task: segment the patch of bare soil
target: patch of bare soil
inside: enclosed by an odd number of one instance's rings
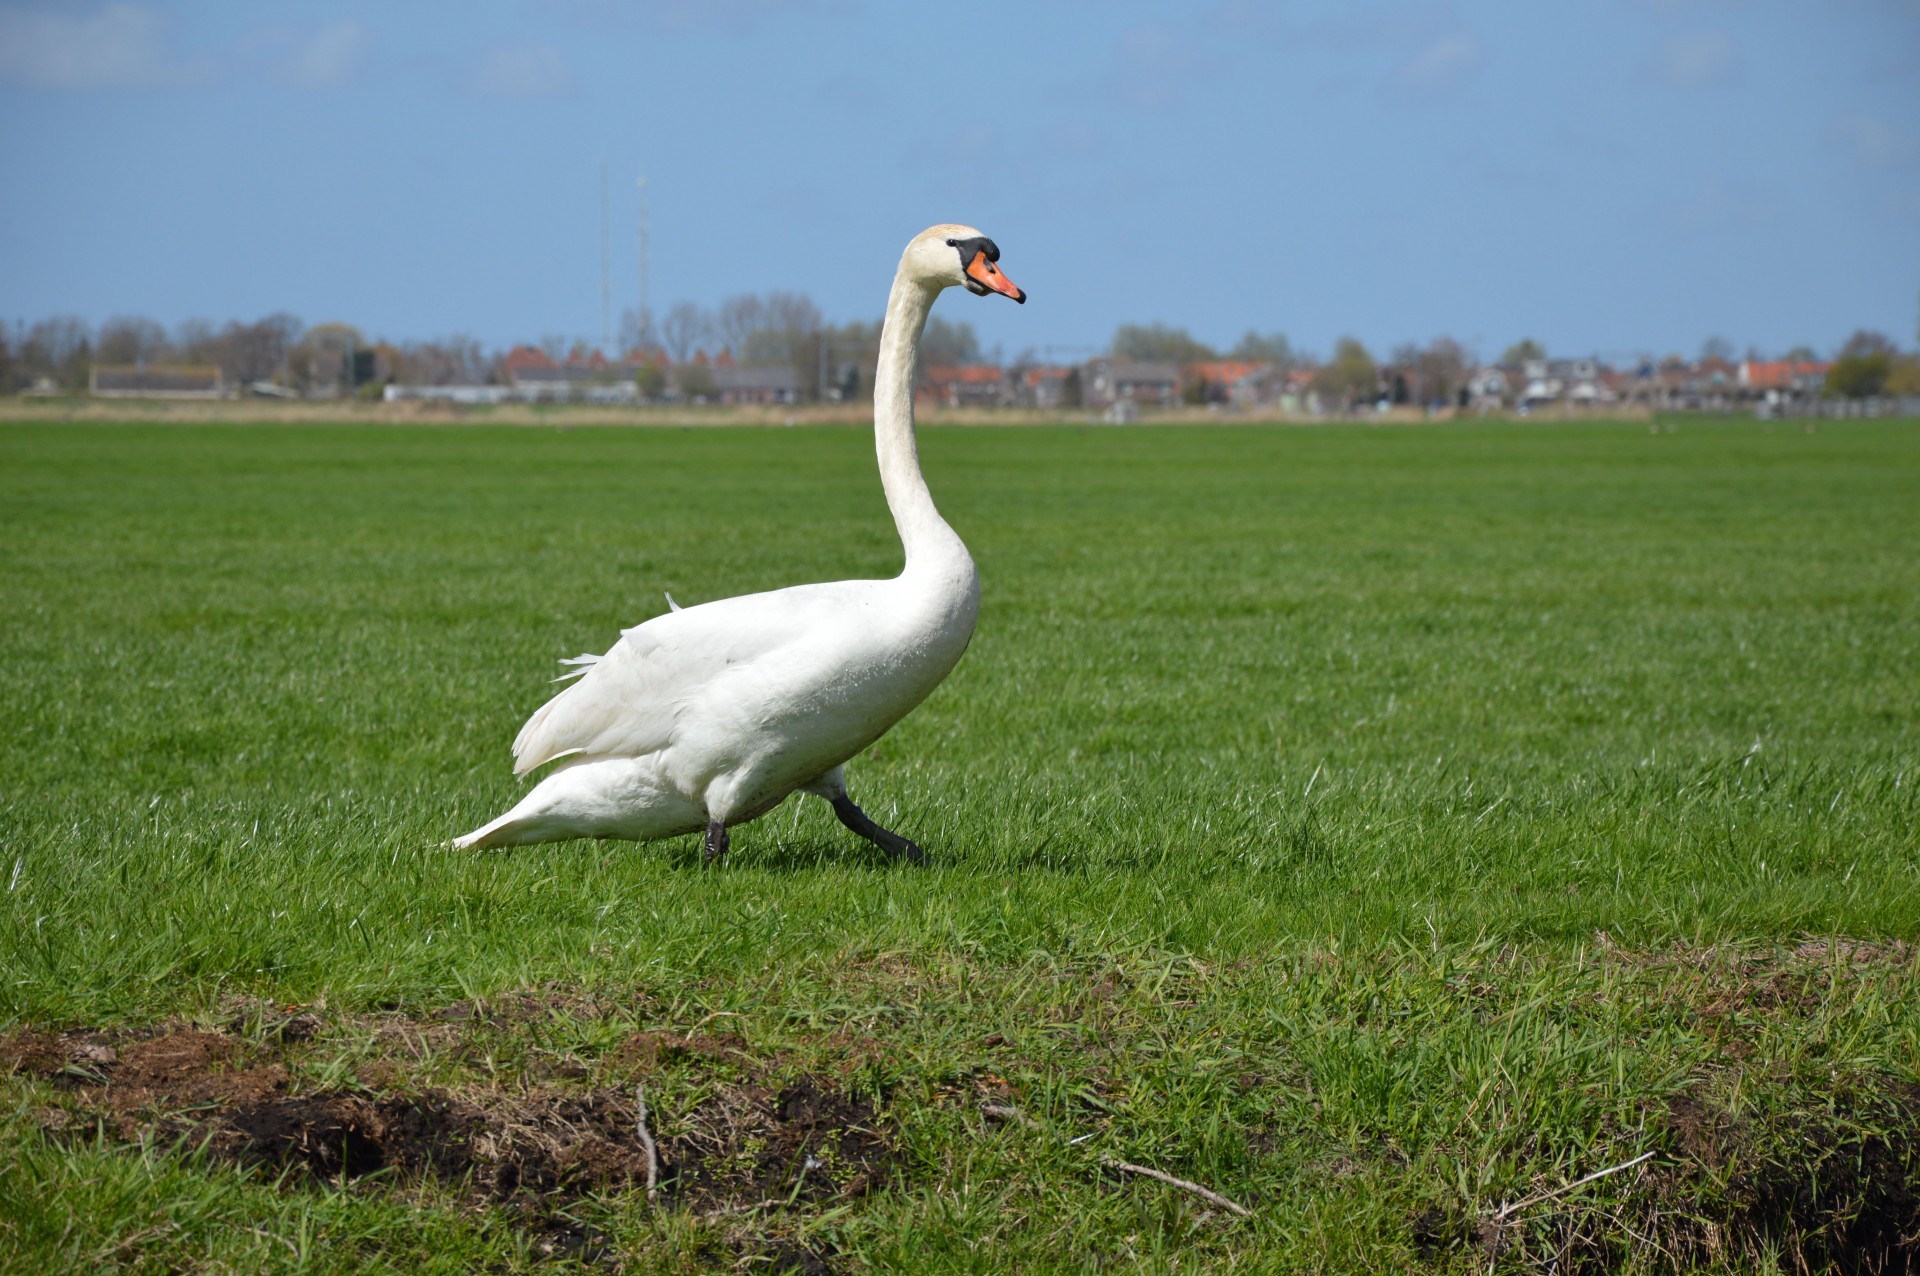
[[[622,1087],[508,1092],[497,1087],[299,1091],[290,1085],[285,1057],[314,1034],[285,1016],[262,1027],[256,1016],[253,1037],[179,1025],[141,1032],[22,1031],[0,1036],[0,1071],[31,1074],[65,1092],[67,1107],[42,1110],[42,1124],[51,1137],[67,1137],[85,1127],[130,1140],[152,1135],[181,1140],[268,1175],[344,1186],[379,1171],[400,1185],[430,1180],[454,1185],[472,1200],[509,1206],[552,1254],[591,1259],[605,1241],[563,1217],[568,1204],[590,1194],[643,1190],[651,1168],[634,1091]],[[688,1112],[652,1115],[658,1203],[714,1216],[773,1225],[781,1214],[855,1198],[883,1186],[898,1169],[892,1125],[873,1099],[816,1076],[775,1077],[754,1062],[741,1038],[641,1033],[614,1052],[615,1072],[644,1074],[665,1063],[693,1062],[716,1071],[703,1099]],[[830,1271],[830,1255],[769,1235],[741,1239],[743,1251],[765,1270]],[[482,1009],[462,1004],[443,1017],[511,1023],[529,1009],[518,1005]]]
[[[1472,1245],[1495,1270],[1596,1274],[1616,1271],[1630,1258],[1649,1270],[1689,1271],[1747,1265],[1770,1253],[1778,1256],[1782,1271],[1875,1276],[1920,1272],[1920,1086],[1889,1085],[1874,1091],[1818,1096],[1796,1094],[1799,1106],[1737,1116],[1712,1098],[1687,1092],[1673,1098],[1647,1122],[1664,1137],[1660,1155],[1623,1176],[1597,1203],[1576,1193],[1506,1219],[1430,1205],[1410,1220],[1414,1246],[1428,1255]]]

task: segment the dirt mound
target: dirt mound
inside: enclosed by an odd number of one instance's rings
[[[1804,1270],[1868,1274],[1920,1272],[1920,1101],[1920,1086],[1899,1085],[1873,1091],[1839,1092],[1797,1111],[1736,1117],[1710,1100],[1681,1095],[1669,1103],[1665,1123],[1686,1159],[1721,1187],[1725,1235],[1703,1235],[1696,1251],[1704,1254],[1727,1242],[1744,1249],[1772,1245],[1798,1260]]]
[[[1634,1259],[1651,1270],[1683,1271],[1741,1266],[1775,1253],[1785,1271],[1879,1276],[1920,1271],[1920,1086],[1894,1085],[1876,1090],[1798,1096],[1807,1101],[1794,1107],[1736,1114],[1712,1095],[1688,1092],[1672,1097],[1647,1123],[1664,1145],[1652,1160],[1590,1196],[1576,1193],[1505,1219],[1438,1204],[1425,1207],[1409,1221],[1412,1241],[1425,1254],[1473,1245],[1500,1270],[1598,1274],[1618,1270],[1629,1260],[1626,1237],[1634,1237]]]
[[[94,1128],[129,1141],[155,1135],[180,1140],[278,1180],[349,1185],[383,1170],[381,1185],[437,1180],[475,1201],[508,1206],[533,1233],[542,1252],[591,1261],[606,1239],[565,1216],[567,1205],[589,1194],[643,1190],[652,1169],[658,1203],[754,1224],[738,1243],[742,1254],[773,1270],[829,1271],[831,1254],[765,1233],[782,1211],[801,1211],[873,1191],[898,1171],[893,1125],[877,1101],[810,1074],[781,1077],[738,1037],[634,1033],[607,1053],[602,1079],[623,1082],[586,1089],[408,1086],[397,1067],[378,1072],[387,1085],[301,1092],[288,1071],[327,1026],[317,1015],[275,1009],[236,1017],[225,1032],[180,1024],[121,1032],[26,1030],[0,1036],[0,1072],[27,1072],[64,1092],[65,1106],[41,1112],[43,1127],[55,1138]],[[457,1023],[485,1031],[545,1013],[546,1005],[502,999],[487,1005],[462,1003],[408,1026],[383,1021],[369,1029],[373,1041],[420,1039]],[[672,1066],[697,1073],[701,1098],[690,1110],[650,1115],[657,1160],[650,1166],[636,1091],[625,1082]]]

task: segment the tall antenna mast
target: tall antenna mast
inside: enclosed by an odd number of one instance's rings
[[[608,216],[608,179],[607,160],[603,157],[599,163],[600,191],[600,283],[601,305],[601,350],[607,349],[611,343],[610,320],[609,225]]]
[[[638,319],[640,335],[644,338],[650,333],[650,210],[647,194],[647,179],[643,172],[636,180],[639,191],[637,235],[638,239]]]

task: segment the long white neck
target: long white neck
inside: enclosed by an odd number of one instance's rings
[[[962,541],[937,511],[918,462],[913,410],[913,386],[916,352],[937,290],[907,276],[904,261],[891,289],[882,331],[874,394],[876,452],[883,489],[904,548],[907,576],[928,572],[972,581],[974,567]]]

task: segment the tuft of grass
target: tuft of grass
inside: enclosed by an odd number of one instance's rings
[[[986,580],[979,636],[949,683],[849,771],[856,798],[933,853],[927,871],[894,869],[801,800],[739,831],[727,866],[701,873],[694,840],[455,854],[444,843],[514,800],[506,747],[562,658],[680,601],[898,569],[866,431],[0,426],[1,672],[10,690],[0,834],[0,1069],[50,1032],[149,1033],[193,1021],[278,1053],[290,1095],[584,1094],[609,1084],[631,1036],[738,1037],[739,1056],[678,1055],[648,1079],[668,1139],[715,1094],[827,1076],[878,1104],[894,1176],[855,1198],[708,1219],[687,1200],[651,1211],[615,1182],[581,1191],[575,1244],[457,1182],[392,1174],[317,1187],[177,1141],[195,1119],[164,1109],[71,1136],[114,1107],[69,1073],[16,1073],[0,1176],[0,1263],[247,1269],[599,1265],[698,1270],[750,1261],[945,1270],[1208,1266],[1254,1270],[1759,1269],[1794,1256],[1846,1266],[1911,1209],[1887,1184],[1915,1171],[1916,937],[1920,932],[1919,436],[1912,422],[1840,422],[1815,432],[1730,422],[1660,433],[1605,423],[1388,428],[928,429],[921,444],[931,484]],[[419,1022],[517,990],[564,1000],[552,1013],[400,1039],[375,1021]],[[1099,1155],[1154,1165],[1254,1207],[1238,1224],[1177,1190],[1101,1171]],[[1647,1150],[1655,1160],[1491,1227],[1496,1210]],[[320,1006],[321,1037],[296,1049],[261,1038],[262,1006]],[[1035,1125],[991,1120],[981,1105],[1017,1106]]]

